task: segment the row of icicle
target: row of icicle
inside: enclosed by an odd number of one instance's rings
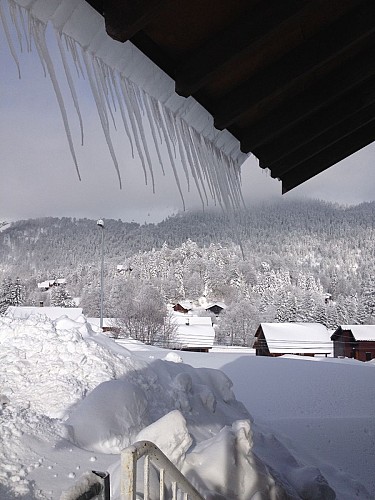
[[[84,139],[83,122],[71,67],[76,68],[77,76],[82,75],[87,79],[97,108],[102,128],[121,188],[122,184],[120,168],[111,137],[110,129],[112,124],[116,126],[114,118],[120,115],[126,135],[130,143],[133,157],[137,153],[141,163],[146,185],[150,182],[154,192],[155,184],[153,162],[152,158],[156,156],[164,175],[166,164],[170,164],[185,209],[185,203],[179,173],[181,164],[189,191],[192,178],[199,194],[203,207],[208,205],[210,199],[227,209],[239,207],[243,204],[240,186],[240,164],[243,159],[236,150],[239,145],[234,142],[232,155],[216,144],[227,137],[212,127],[211,138],[194,127],[185,117],[189,113],[170,110],[163,100],[155,97],[117,67],[107,64],[100,55],[99,50],[95,53],[90,45],[85,47],[70,35],[64,32],[64,27],[52,23],[56,38],[67,83],[80,125],[82,145]],[[63,95],[59,82],[60,75],[56,72],[55,65],[46,41],[46,29],[51,16],[60,4],[60,0],[13,0],[0,0],[0,18],[11,54],[21,75],[18,53],[23,50],[30,51],[35,46],[45,73],[51,80],[61,113],[70,150],[79,178],[80,174],[75,148]],[[81,8],[82,0],[61,0],[72,4],[76,3]],[[165,144],[167,161],[163,157],[162,144]],[[148,134],[152,136],[152,141],[147,140],[145,127],[148,127]],[[73,14],[76,7],[69,6]],[[39,11],[47,14],[37,16]]]

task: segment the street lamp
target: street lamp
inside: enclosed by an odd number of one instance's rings
[[[101,234],[101,270],[100,291],[100,325],[101,331],[103,328],[103,314],[104,292],[104,222],[101,218],[97,221],[97,225],[102,229]]]

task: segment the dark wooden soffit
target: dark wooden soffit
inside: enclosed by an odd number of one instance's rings
[[[113,38],[123,42],[130,40],[152,60],[175,80],[177,93],[186,97],[191,95],[213,115],[216,127],[221,130],[226,128],[239,140],[243,152],[252,152],[259,160],[261,167],[270,169],[272,177],[281,179],[285,193],[375,140],[375,0],[90,0],[86,0],[104,16],[107,32]]]

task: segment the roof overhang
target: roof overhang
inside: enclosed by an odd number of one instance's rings
[[[259,159],[260,167],[270,169],[272,177],[281,179],[284,193],[288,191],[372,142],[375,138],[375,5],[374,0],[237,0],[192,0],[188,2],[163,0],[87,0],[105,19],[107,33],[115,39],[124,42],[129,40],[170,76],[174,79],[177,93],[184,97],[192,96],[212,114],[216,129],[226,129],[239,139],[243,153],[251,152]]]

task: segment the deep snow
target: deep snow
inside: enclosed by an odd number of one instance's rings
[[[77,323],[64,317],[52,322],[44,317],[32,316],[28,319],[0,318],[0,435],[0,498],[55,499],[72,486],[80,475],[89,470],[109,470],[111,474],[113,498],[118,498],[119,450],[136,440],[147,439],[155,442],[207,498],[335,498],[352,499],[375,498],[374,478],[375,406],[374,364],[328,359],[261,358],[233,353],[204,354],[167,351],[132,342],[118,344],[99,333],[95,333],[82,316]]]

